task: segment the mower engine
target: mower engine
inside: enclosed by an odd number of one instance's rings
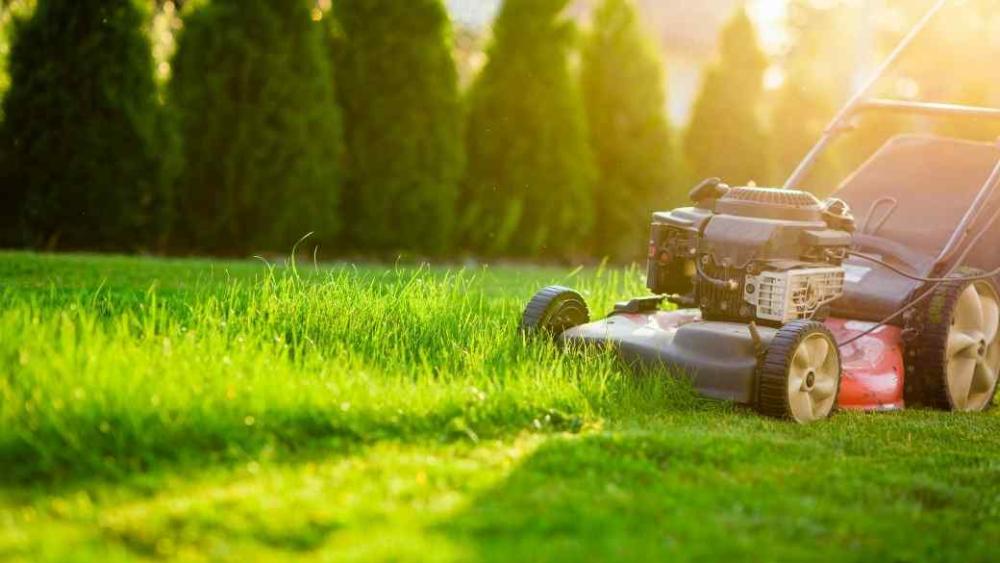
[[[843,294],[845,278],[843,263],[851,246],[854,221],[847,204],[834,198],[823,202],[807,192],[749,187],[731,188],[716,180],[708,180],[691,193],[695,206],[653,214],[646,286],[656,294],[666,296],[681,307],[700,307],[704,320],[754,323],[776,327],[800,319],[822,320],[827,315],[828,305]]]

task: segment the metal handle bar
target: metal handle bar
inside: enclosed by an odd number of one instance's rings
[[[994,108],[941,103],[917,102],[882,99],[868,99],[858,104],[853,110],[853,114],[873,111],[877,111],[936,117],[944,117],[967,118],[996,120],[1000,121],[1000,108]]]
[[[949,0],[938,0],[934,5],[902,40],[869,80],[856,92],[834,117],[819,140],[784,184],[784,189],[795,189],[808,173],[813,165],[832,141],[843,129],[843,124],[855,111],[882,77],[889,71],[940,11],[948,4]]]

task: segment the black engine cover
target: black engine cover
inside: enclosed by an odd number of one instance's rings
[[[841,265],[852,242],[850,227],[853,223],[848,210],[838,203],[836,214],[831,212],[832,204],[825,205],[808,192],[750,187],[730,189],[723,196],[692,207],[654,214],[646,285],[655,293],[687,295],[686,301],[699,305],[706,319],[749,322],[756,319],[756,311],[744,298],[746,276],[766,271],[782,271],[805,268],[821,268]]]

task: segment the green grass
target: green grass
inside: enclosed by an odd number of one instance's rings
[[[611,357],[594,352],[564,356],[549,344],[523,341],[515,330],[521,308],[537,287],[556,282],[581,288],[598,313],[618,298],[642,292],[639,272],[512,268],[451,271],[432,268],[268,265],[260,261],[226,262],[0,254],[0,560],[263,559],[361,561],[783,560],[994,561],[1000,532],[1000,414],[956,415],[919,410],[877,415],[839,413],[829,422],[803,427],[760,418],[743,408],[699,399],[683,384],[657,374],[629,374]]]

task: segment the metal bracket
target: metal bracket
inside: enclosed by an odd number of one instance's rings
[[[615,304],[613,314],[639,314],[653,312],[659,310],[666,296],[650,296],[621,302]]]

